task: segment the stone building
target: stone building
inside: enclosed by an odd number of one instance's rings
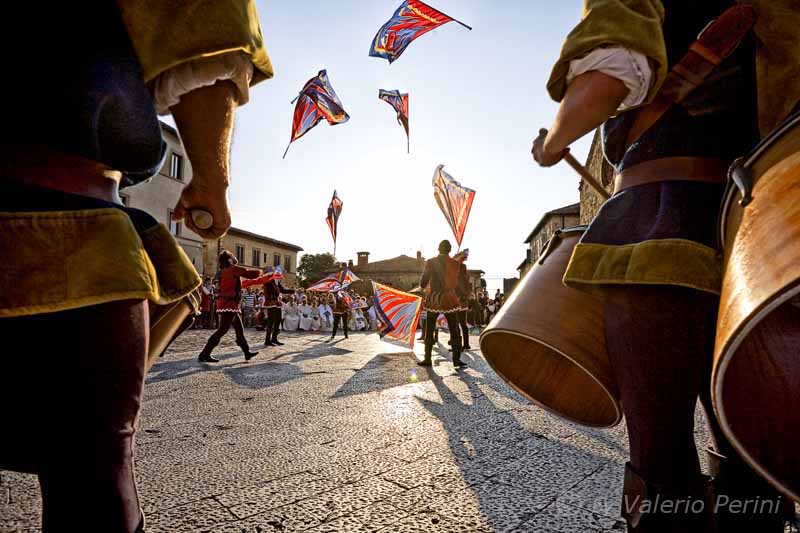
[[[547,242],[556,230],[575,226],[579,224],[580,220],[580,204],[576,203],[546,212],[529,234],[524,243],[528,245],[526,252],[526,259],[516,268],[520,273],[521,278],[525,273],[538,258],[544,249]]]
[[[419,286],[425,263],[425,259],[419,251],[414,258],[405,255],[401,255],[390,259],[371,262],[369,260],[369,252],[365,251],[357,253],[357,262],[349,261],[349,268],[362,280],[353,284],[353,289],[360,294],[371,294],[371,280],[394,287],[401,290],[409,291]],[[472,293],[485,286],[485,282],[482,278],[484,271],[477,269],[468,269],[470,288]]]
[[[146,182],[122,190],[120,196],[125,205],[143,210],[168,227],[178,243],[186,253],[199,273],[203,274],[203,239],[180,222],[171,221],[172,211],[178,200],[183,189],[192,179],[192,170],[176,130],[162,121],[161,126],[163,138],[167,144],[167,152],[164,164],[157,174]]]
[[[599,130],[596,130],[589,153],[587,157],[586,166],[590,173],[598,179],[610,194],[613,190],[613,184],[614,168],[604,159],[602,151],[602,144]],[[601,197],[593,188],[581,180],[579,188],[580,190],[580,224],[589,224],[597,213],[604,200]]]
[[[250,232],[242,229],[231,227],[223,238],[216,240],[209,240],[205,241],[204,266],[205,275],[213,276],[218,270],[217,259],[222,250],[228,250],[236,255],[240,265],[248,267],[259,268],[270,266],[282,266],[285,277],[285,284],[290,287],[296,285],[297,253],[303,250],[300,246]]]

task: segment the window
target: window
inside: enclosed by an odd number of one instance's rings
[[[268,259],[268,254],[265,252],[264,251],[263,258],[263,262],[266,267]]]
[[[284,271],[287,272],[291,272],[291,256],[285,254],[284,259]]]
[[[281,262],[281,255],[275,252],[273,262],[273,267],[275,267],[280,266]]]
[[[180,181],[184,180],[183,179],[183,157],[179,154],[173,152],[171,155],[170,164],[170,176]]]
[[[169,225],[169,230],[172,235],[177,236],[181,236],[181,222],[172,219],[173,211],[169,209],[167,214],[167,218]]]
[[[236,246],[235,244],[235,254],[238,262],[240,263],[244,263],[245,261],[245,247],[242,245],[237,244]]]
[[[252,253],[252,266],[256,267],[260,267],[261,265],[261,251],[258,249],[253,248]]]

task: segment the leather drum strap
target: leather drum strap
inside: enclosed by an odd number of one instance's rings
[[[647,161],[628,168],[615,176],[614,183],[614,194],[631,187],[650,183],[668,181],[692,181],[716,183],[723,185],[727,182],[727,170],[730,163],[722,159],[691,157],[671,157]]]

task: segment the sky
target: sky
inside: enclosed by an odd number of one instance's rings
[[[434,200],[431,178],[438,163],[461,184],[477,191],[462,247],[470,248],[469,268],[483,269],[490,291],[502,286],[502,278],[517,276],[516,268],[525,256],[524,240],[544,212],[578,201],[578,176],[565,164],[542,170],[531,161],[530,146],[540,127],[550,127],[557,107],[544,88],[565,36],[580,18],[581,1],[521,0],[430,0],[431,6],[473,27],[472,31],[451,22],[415,40],[395,63],[368,56],[371,41],[382,24],[388,20],[402,0],[261,0],[257,1],[264,39],[275,69],[275,77],[252,88],[249,103],[238,111],[232,151],[232,182],[229,192],[233,226],[299,245],[308,253],[333,252],[333,241],[324,220],[334,188],[344,203],[338,231],[337,258],[356,260],[357,251],[369,251],[371,262],[419,251],[432,258],[441,239],[454,237]],[[291,146],[285,160],[281,158],[289,139],[294,106],[289,104],[309,78],[324,68],[351,119],[333,127],[323,121]],[[411,154],[406,153],[405,134],[390,106],[377,98],[379,89],[395,89],[410,93]],[[579,160],[585,160],[591,138],[587,136],[571,148]]]

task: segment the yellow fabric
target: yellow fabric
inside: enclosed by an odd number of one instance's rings
[[[800,101],[800,0],[748,0],[742,3],[753,4],[757,16],[755,30],[757,41],[756,67],[757,71],[758,89],[759,125],[762,135],[766,135],[776,128],[788,115],[796,104]]]
[[[566,78],[570,61],[581,57],[598,47],[620,46],[640,52],[650,60],[655,80],[644,103],[648,103],[660,87],[667,73],[667,59],[665,42],[662,29],[665,13],[660,0],[584,0],[582,20],[568,35],[563,45],[560,56],[553,68],[547,86],[548,92],[554,100],[560,102],[566,92]]]
[[[238,51],[246,53],[251,59],[255,67],[252,84],[273,77],[273,68],[265,47],[254,0],[117,0],[123,19],[144,72],[145,80],[149,82],[171,67],[195,59]]]
[[[140,236],[125,213],[116,209],[99,209],[85,211],[0,213],[0,303],[0,317],[22,316],[60,311],[124,299],[148,299],[160,306],[184,297],[200,285],[201,281],[188,258],[163,225],[159,225],[146,231]]]
[[[680,239],[656,239],[628,245],[612,245],[589,243],[579,243],[574,250],[562,281],[567,285],[577,289],[584,289],[588,286],[610,284],[653,284],[682,286],[716,294],[720,293],[722,270],[721,261],[714,249],[690,240]]]

